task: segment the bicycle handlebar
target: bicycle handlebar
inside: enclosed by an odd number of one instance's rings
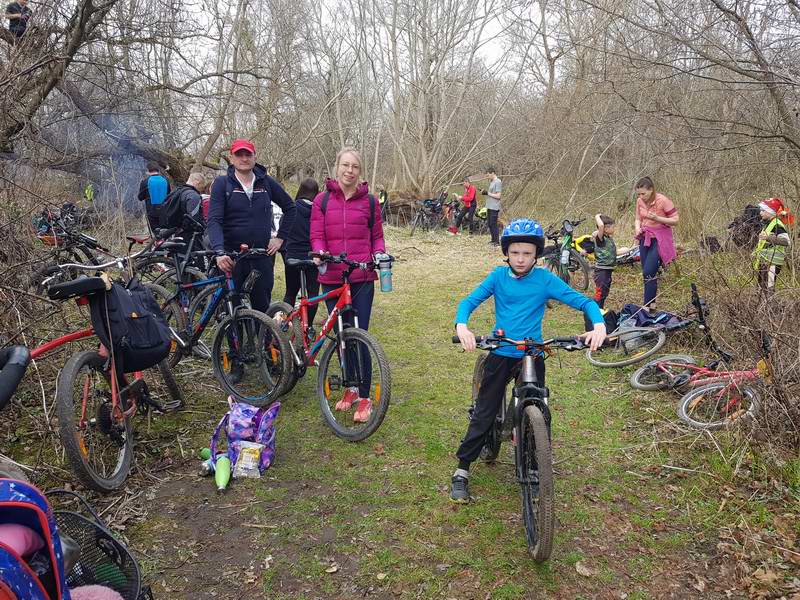
[[[359,268],[365,270],[374,270],[377,266],[374,261],[362,262],[349,260],[346,253],[342,253],[338,255],[323,254],[311,252],[309,255],[315,258],[319,258],[324,262],[328,262],[336,264],[344,264],[354,268]]]
[[[0,350],[0,411],[4,408],[15,392],[26,371],[28,365],[30,361],[30,351],[24,346],[11,346],[11,347]]]
[[[487,350],[491,350],[503,347],[509,347],[514,346],[526,349],[545,350],[552,348],[557,348],[569,351],[585,350],[588,346],[579,338],[575,336],[571,337],[556,337],[537,342],[531,339],[515,340],[503,336],[491,335],[487,336],[476,336],[477,347]],[[452,336],[452,342],[456,344],[461,342],[459,336]]]

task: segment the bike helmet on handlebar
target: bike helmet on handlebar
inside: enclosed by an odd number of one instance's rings
[[[519,242],[535,244],[537,250],[537,257],[542,255],[545,243],[545,237],[542,227],[538,221],[531,219],[515,219],[505,227],[503,231],[500,239],[502,251],[504,255],[508,255],[508,249],[510,244]]]

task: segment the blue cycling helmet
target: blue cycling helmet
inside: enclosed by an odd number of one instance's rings
[[[544,230],[537,220],[523,218],[514,220],[505,227],[500,238],[503,254],[507,255],[509,245],[516,242],[533,243],[537,249],[537,257],[542,255],[545,243]]]

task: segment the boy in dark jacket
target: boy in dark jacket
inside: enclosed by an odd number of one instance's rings
[[[310,225],[311,211],[314,199],[319,192],[319,187],[317,181],[311,178],[307,178],[301,183],[295,199],[296,217],[285,246],[284,258],[308,259],[311,251],[310,234]],[[301,286],[300,278],[301,272],[298,268],[289,266],[284,263],[285,268],[286,292],[283,301],[293,307]],[[306,283],[309,296],[315,296],[319,294],[318,270],[306,270]],[[319,305],[313,305],[308,308],[309,324],[313,322]]]

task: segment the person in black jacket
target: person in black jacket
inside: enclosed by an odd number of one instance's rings
[[[207,227],[211,248],[217,253],[216,264],[224,273],[232,273],[237,287],[242,285],[250,271],[257,270],[261,273],[251,292],[250,298],[253,309],[266,313],[269,306],[274,282],[274,254],[280,249],[292,228],[296,213],[295,204],[278,182],[266,174],[266,168],[256,162],[255,146],[247,140],[239,139],[233,142],[230,151],[230,166],[226,175],[217,177],[212,185]],[[225,252],[238,252],[242,243],[252,248],[266,248],[270,256],[255,256],[235,263]],[[271,237],[272,201],[283,210],[283,219],[275,237]]]
[[[296,216],[285,247],[284,262],[286,258],[308,259],[311,250],[310,237],[310,223],[311,211],[314,199],[319,192],[319,187],[317,181],[311,178],[307,178],[301,184],[295,198]],[[288,266],[284,263],[285,268],[286,290],[284,301],[293,307],[301,286],[300,279],[300,269]],[[319,294],[318,272],[314,270],[306,270],[306,277],[307,289],[309,296],[315,296]],[[309,323],[313,323],[317,309],[317,305],[308,308]]]

